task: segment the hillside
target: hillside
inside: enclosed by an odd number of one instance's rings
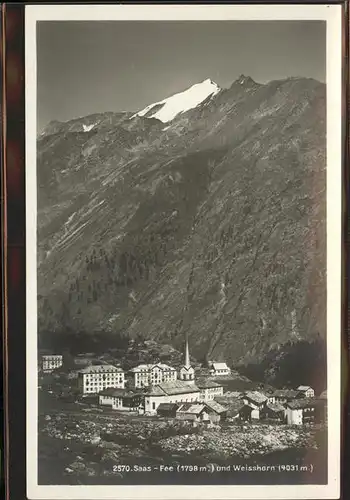
[[[233,363],[259,361],[272,349],[289,342],[325,337],[326,296],[325,291],[325,153],[326,86],[312,79],[294,78],[261,85],[243,76],[227,89],[221,89],[191,109],[178,113],[170,123],[130,113],[110,113],[77,119],[67,123],[51,123],[38,139],[38,276],[39,334],[49,345],[51,333],[78,332],[83,335],[122,334],[132,338],[141,336],[181,348],[185,330],[189,335],[191,351],[197,358],[223,358]]]

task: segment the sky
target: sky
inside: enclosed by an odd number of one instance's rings
[[[109,111],[137,111],[154,102],[161,100],[209,77],[222,87],[229,87],[242,73],[261,83],[291,76],[311,77],[325,83],[326,73],[326,23],[321,21],[178,21],[109,21],[42,21],[37,24],[37,106],[38,132],[52,120],[64,121],[94,113]]]

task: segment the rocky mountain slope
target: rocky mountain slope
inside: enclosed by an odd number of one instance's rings
[[[231,362],[254,362],[285,343],[325,336],[325,244],[325,138],[326,120],[325,85],[311,79],[293,78],[261,85],[242,75],[230,88],[211,93],[193,108],[178,112],[172,120],[165,123],[155,118],[124,113],[105,113],[61,123],[52,122],[37,140],[38,212],[38,279],[39,335],[49,340],[51,332],[77,332],[93,335],[106,333],[149,338],[179,347],[188,331],[192,353],[199,358],[223,358]]]

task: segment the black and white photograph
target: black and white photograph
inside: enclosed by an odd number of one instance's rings
[[[27,253],[27,416],[28,498],[41,498],[237,498],[290,498],[336,498],[339,490],[340,405],[341,95],[340,6],[40,6],[26,7]]]

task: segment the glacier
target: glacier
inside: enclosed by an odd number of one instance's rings
[[[155,118],[165,123],[172,121],[178,114],[183,113],[198,106],[200,104],[210,96],[213,97],[222,89],[214,82],[209,78],[199,83],[195,84],[186,90],[182,92],[173,95],[161,101],[149,105],[142,110],[134,114],[131,118],[138,116],[143,116],[147,115],[148,118]],[[156,107],[156,111],[152,114],[152,109]]]

